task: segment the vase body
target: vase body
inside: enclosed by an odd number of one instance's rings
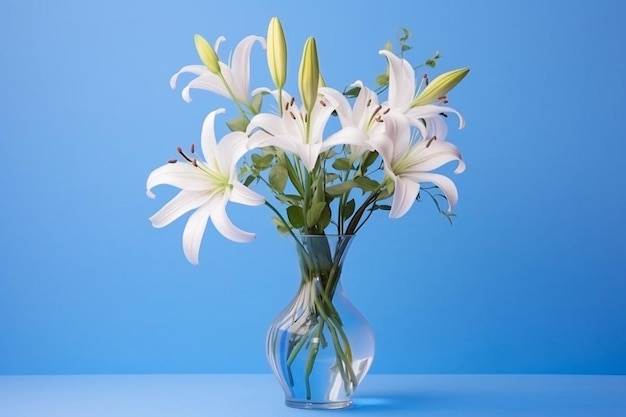
[[[352,236],[305,235],[298,238],[295,242],[300,269],[298,290],[294,298],[272,323],[267,334],[266,352],[269,363],[285,393],[285,402],[289,407],[330,409],[345,408],[352,404],[352,395],[369,370],[374,356],[374,337],[371,327],[346,296],[341,285],[343,263],[348,252]]]

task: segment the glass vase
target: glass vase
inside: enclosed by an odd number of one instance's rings
[[[341,285],[342,269],[353,236],[343,235],[304,235],[294,240],[300,268],[300,284],[293,300],[273,321],[267,333],[266,353],[270,365],[285,393],[285,404],[297,408],[334,409],[349,407],[352,403],[352,395],[369,370],[374,356],[374,336],[370,325],[345,295]]]

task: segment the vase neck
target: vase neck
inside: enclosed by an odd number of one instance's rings
[[[343,264],[354,235],[302,235],[296,242],[296,247],[301,273],[302,283],[313,284],[330,295],[334,293],[340,281]]]

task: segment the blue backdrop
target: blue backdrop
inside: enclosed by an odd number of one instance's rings
[[[386,63],[376,52],[404,26],[414,31],[408,60],[419,62],[439,49],[442,57],[435,73],[467,65],[473,70],[450,97],[468,121],[465,131],[451,130],[450,139],[460,147],[469,169],[455,180],[461,194],[453,227],[427,203],[419,204],[403,219],[374,218],[357,238],[346,266],[345,289],[376,330],[377,342],[376,373],[626,373],[626,256],[623,179],[626,52],[622,1],[407,1],[359,3],[321,0],[311,2],[121,1],[45,1],[5,0],[0,5],[0,155],[3,167],[0,183],[0,374],[66,373],[269,372],[264,355],[264,333],[271,319],[289,300],[297,287],[298,271],[290,241],[275,234],[267,209],[229,206],[235,223],[258,234],[255,242],[243,246],[223,239],[212,227],[206,233],[198,268],[187,263],[181,250],[182,219],[162,230],[152,229],[148,219],[174,192],[159,188],[156,202],[145,197],[145,179],[150,171],[175,156],[176,146],[197,142],[204,114],[226,102],[197,90],[190,105],[168,86],[169,77],[182,66],[198,62],[192,36],[198,32],[211,41],[224,34],[223,58],[245,34],[264,35],[269,17],[280,16],[287,34],[293,64],[288,82],[294,91],[297,58],[306,37],[316,35],[325,81],[339,89],[359,78],[370,84]],[[263,75],[253,74],[252,86],[268,85],[263,51],[255,46],[253,59]]]

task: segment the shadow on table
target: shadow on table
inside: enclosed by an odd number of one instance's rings
[[[393,393],[385,392],[378,395],[370,395],[354,398],[353,406],[349,409],[343,411],[347,413],[370,414],[384,414],[394,410],[411,411],[421,411],[445,408],[450,407],[451,404],[461,402],[459,398],[456,398],[452,395],[447,395],[435,394],[431,395],[424,393],[412,393],[408,392],[402,393]]]

